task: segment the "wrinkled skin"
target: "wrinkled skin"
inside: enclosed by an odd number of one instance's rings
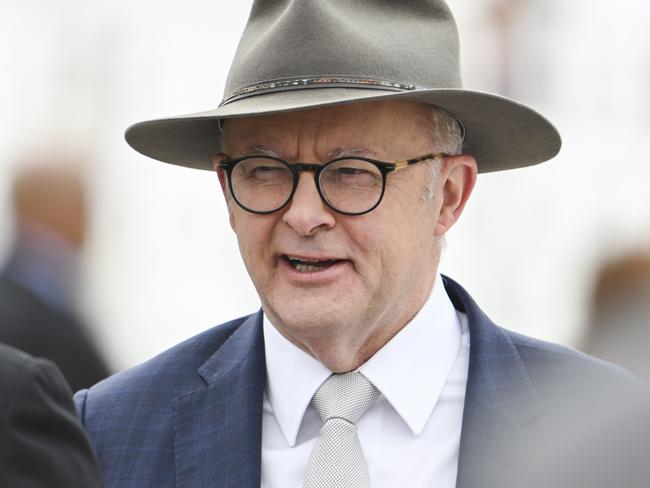
[[[364,216],[346,216],[333,211],[322,202],[315,186],[313,173],[302,172],[293,200],[282,209],[270,215],[258,215],[247,212],[228,199],[231,225],[237,236],[242,257],[261,299],[264,311],[281,334],[335,372],[345,372],[358,368],[413,318],[429,296],[434,282],[440,256],[440,239],[459,217],[475,182],[477,164],[471,156],[462,155],[444,158],[435,185],[435,197],[427,199],[427,182],[432,173],[431,162],[420,163],[389,175],[385,195],[379,207]],[[428,108],[421,104],[389,101],[352,104],[228,121],[225,143],[229,157],[258,153],[261,146],[290,162],[326,162],[335,154],[348,152],[386,161],[418,157],[436,150],[426,129]],[[337,260],[335,265],[310,272],[299,272],[287,262],[286,255],[304,260]],[[227,197],[225,175],[218,169],[220,181]],[[215,158],[215,166],[226,156],[220,153]]]

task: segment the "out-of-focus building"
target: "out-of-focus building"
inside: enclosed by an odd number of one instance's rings
[[[28,159],[17,174],[12,189],[15,236],[8,259],[0,273],[0,341],[35,355],[53,360],[60,369],[74,391],[89,386],[109,375],[109,370],[85,326],[76,314],[79,268],[79,255],[86,236],[87,216],[85,191],[80,176],[66,156],[48,154]]]

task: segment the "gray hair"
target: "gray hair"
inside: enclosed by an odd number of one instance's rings
[[[445,153],[449,155],[456,155],[461,153],[464,139],[463,129],[459,121],[446,111],[436,106],[431,106],[430,118],[428,120],[427,133],[433,143],[433,150],[437,153]],[[426,186],[425,198],[429,200],[433,199],[435,195],[435,185],[438,177],[439,177],[443,159],[439,159],[431,164],[431,174]]]
[[[432,105],[426,121],[427,126],[426,128],[427,134],[433,144],[433,151],[437,153],[445,153],[449,155],[456,155],[461,153],[464,139],[464,132],[462,126],[458,120],[453,117],[450,113],[441,108]],[[431,172],[426,187],[424,195],[426,200],[432,200],[435,195],[435,185],[438,177],[439,177],[443,159],[438,159],[431,164]],[[218,135],[221,148],[223,152],[227,152],[226,145],[226,139],[227,125],[225,120],[220,120],[219,125],[220,131]],[[226,197],[230,197],[229,188]]]

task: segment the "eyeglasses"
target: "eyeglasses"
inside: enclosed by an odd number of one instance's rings
[[[301,163],[291,164],[279,158],[263,155],[252,155],[222,161],[218,166],[225,170],[231,195],[240,207],[255,214],[268,214],[280,210],[292,199],[297,187],[300,171],[313,171],[316,186],[320,196],[327,206],[339,213],[347,215],[360,215],[370,212],[378,206],[382,199],[385,191],[387,175],[392,172],[403,169],[416,163],[448,157],[447,153],[438,153],[392,163],[363,157],[345,157],[334,159],[323,164]]]

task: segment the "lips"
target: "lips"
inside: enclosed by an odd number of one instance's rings
[[[338,263],[343,261],[339,259],[330,259],[310,258],[285,255],[281,257],[292,267],[297,271],[303,273],[312,273],[322,271]]]

